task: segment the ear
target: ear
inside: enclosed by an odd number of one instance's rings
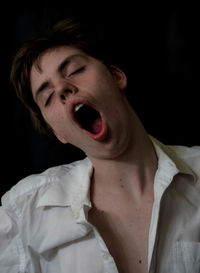
[[[63,144],[67,144],[69,142],[67,140],[58,134],[53,130],[52,131],[53,133],[59,141],[63,143]]]
[[[126,89],[127,85],[127,78],[124,72],[116,66],[112,65],[110,67],[110,71],[113,77],[113,78],[116,82],[121,91],[124,91]]]

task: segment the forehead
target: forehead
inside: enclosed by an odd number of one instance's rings
[[[34,69],[38,70],[38,72],[42,73],[44,68],[47,66],[49,67],[49,65],[53,60],[53,64],[59,63],[64,58],[71,57],[69,56],[75,55],[79,55],[87,56],[84,52],[79,49],[68,46],[56,46],[58,47],[51,48],[46,50],[40,54],[33,64],[31,69],[31,73]]]

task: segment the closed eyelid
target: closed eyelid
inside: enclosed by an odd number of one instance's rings
[[[50,102],[52,98],[54,92],[52,91],[48,97],[47,98],[46,100],[45,98],[44,105],[45,106],[47,106]]]
[[[76,55],[72,56],[72,60],[70,57],[70,61],[65,62],[65,61],[61,63],[60,67],[58,69],[58,73],[64,77],[69,77],[74,74],[77,70],[81,70],[82,68],[86,66],[87,58],[81,55]]]
[[[80,66],[84,66],[83,63],[84,61],[84,64],[87,58],[84,56],[79,54],[77,55],[73,55],[69,57],[66,58],[59,66],[57,70],[59,74],[63,75],[64,76],[68,76],[76,70],[77,67],[79,69]]]
[[[77,68],[72,69],[72,70],[69,74],[69,76],[72,76],[81,72],[85,70],[86,66],[87,65],[78,65]]]
[[[43,89],[43,91],[39,94],[38,99],[38,104],[45,106],[50,97],[52,96],[53,92],[52,88],[48,88],[50,89]]]
[[[44,93],[48,92],[48,89],[49,91],[52,87],[50,81],[47,81],[43,82],[37,90],[34,97],[35,97],[35,100],[37,104],[40,100],[43,95],[44,97]]]

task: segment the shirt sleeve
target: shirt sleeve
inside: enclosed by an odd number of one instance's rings
[[[9,273],[13,273],[20,272],[19,251],[17,244],[18,236],[18,227],[16,222],[12,217],[7,214],[3,207],[0,206],[0,272]]]

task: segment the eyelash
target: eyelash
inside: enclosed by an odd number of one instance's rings
[[[77,74],[85,70],[85,66],[81,67],[70,74],[70,76],[76,74]]]
[[[47,107],[50,102],[51,98],[53,94],[53,91],[48,98],[45,103],[45,107],[46,105]]]

